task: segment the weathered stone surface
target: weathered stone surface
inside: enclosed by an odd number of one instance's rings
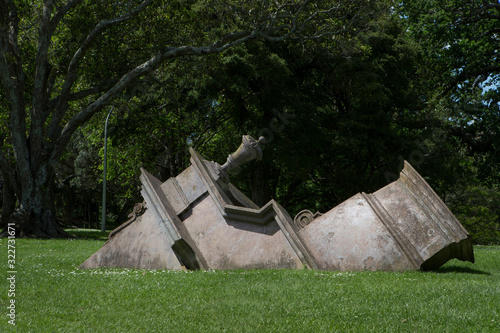
[[[361,194],[358,194],[314,220],[298,232],[300,237],[303,241],[313,257],[317,260],[319,268],[323,270],[410,270],[415,268],[398,247],[395,241]]]
[[[299,236],[310,252],[316,259],[320,268],[327,270],[387,270],[434,269],[454,258],[474,262],[472,244],[468,234],[432,189],[409,164],[406,163],[399,179],[383,188],[373,194],[360,193],[312,221],[298,231]]]
[[[207,267],[202,254],[197,248],[191,237],[187,232],[184,226],[174,210],[161,187],[161,182],[142,168],[141,181],[143,188],[141,192],[147,204],[147,207],[151,210],[156,221],[164,230],[167,240],[172,247],[181,262],[188,268],[192,269],[205,268]]]
[[[205,257],[208,267],[216,269],[261,268],[301,268],[308,265],[299,249],[293,245],[292,237],[282,225],[291,223],[290,215],[273,201],[260,209],[248,198],[231,184],[226,184],[223,179],[214,178],[210,169],[214,166],[204,159],[192,149],[191,157],[192,166],[196,171],[208,193],[196,201],[181,217],[186,228],[196,244]]]
[[[409,163],[405,162],[405,166],[400,175],[398,181],[392,183],[373,194],[378,201],[382,203],[386,212],[390,212],[391,219],[387,219],[394,222],[394,229],[403,234],[421,258],[420,268],[427,269],[433,269],[437,268],[449,260],[455,258],[460,260],[474,262],[473,247],[468,233],[439,197],[425,181],[413,168]]]
[[[209,195],[195,205],[187,212],[188,216],[183,222],[200,250],[204,254],[208,267],[216,269],[261,268],[301,268],[303,264],[293,250],[276,221],[272,220],[265,224],[258,224],[231,220],[220,215],[213,200]]]
[[[79,268],[84,268],[86,269],[104,267],[137,268],[138,269],[158,269],[181,270],[185,269],[172,249],[172,244],[168,241],[165,230],[159,225],[152,215],[151,211],[147,210],[144,214],[136,219],[135,221],[119,232],[112,238],[98,251],[85,261]]]
[[[151,269],[213,268],[217,269],[260,268],[291,268],[316,267],[304,251],[291,225],[292,220],[286,211],[273,200],[266,205],[260,208],[231,184],[220,178],[213,172],[214,164],[205,160],[192,149],[192,165],[176,177],[161,183],[144,169],[141,174],[142,194],[146,202],[147,210],[141,219],[120,227],[111,234],[115,235],[97,252],[83,264],[80,268],[107,267],[125,267]],[[163,261],[157,261],[157,244],[161,240],[162,256],[170,259]],[[146,256],[148,252],[155,260]]]
[[[190,166],[176,177],[171,178],[161,185],[161,189],[165,194],[168,201],[171,205],[177,215],[181,213],[191,204],[207,191],[202,181],[192,166]]]
[[[150,269],[200,269],[279,268],[294,269],[305,268],[328,270],[393,270],[434,269],[453,258],[474,262],[472,244],[465,230],[432,189],[407,162],[399,179],[372,194],[360,193],[324,214],[301,211],[293,221],[286,211],[273,199],[260,208],[229,182],[225,169],[252,158],[259,157],[258,141],[245,138],[238,154],[231,155],[225,168],[214,162],[206,160],[191,149],[191,166],[178,175],[162,183],[144,169],[141,174],[142,192],[147,208],[143,215],[124,224],[111,233],[109,241],[83,264],[81,268],[110,267],[124,267]]]

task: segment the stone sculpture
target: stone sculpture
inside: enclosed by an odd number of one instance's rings
[[[141,169],[142,194],[147,204],[131,215],[131,219],[111,233],[107,243],[82,264],[79,268],[116,267],[180,270],[187,269],[241,269],[270,268],[338,270],[393,270],[434,269],[453,258],[474,262],[472,244],[467,232],[419,174],[406,162],[399,179],[372,194],[360,193],[324,214],[302,211],[294,219],[273,199],[260,208],[230,183],[227,172],[250,160],[261,158],[263,138],[257,140],[245,135],[240,147],[222,166],[215,162],[206,160],[191,148],[191,166],[178,175],[162,183],[145,170]]]

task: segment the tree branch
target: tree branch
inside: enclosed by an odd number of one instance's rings
[[[100,21],[87,36],[77,51],[76,51],[71,60],[67,71],[66,78],[59,97],[58,102],[55,108],[56,111],[50,127],[50,137],[55,137],[60,124],[67,110],[67,103],[69,99],[71,89],[77,78],[77,69],[85,54],[96,38],[101,35],[102,32],[112,26],[133,18],[148,7],[154,0],[145,0],[137,7],[127,14],[117,18]]]
[[[11,166],[2,149],[0,149],[0,170],[4,171],[6,173],[13,173],[12,170]]]
[[[42,16],[40,26],[38,40],[38,50],[36,58],[34,84],[32,96],[31,122],[30,137],[30,145],[32,150],[39,151],[43,143],[43,126],[48,115],[45,106],[48,101],[48,96],[46,92],[46,88],[50,70],[50,66],[48,60],[48,52],[50,45],[51,38],[50,27],[50,19],[52,14],[53,0],[45,0],[43,4]],[[36,156],[31,153],[31,164],[36,165]]]
[[[18,37],[19,21],[17,13],[17,8],[12,0],[0,0],[0,75],[5,91],[9,98],[9,124],[14,152],[17,157],[17,164],[20,177],[29,177],[29,152],[26,140],[26,129],[24,92],[25,78],[18,46]],[[5,167],[4,162],[0,167]]]
[[[113,25],[119,24],[136,16],[141,12],[147,8],[154,0],[146,0],[128,14],[117,18],[105,20],[100,21],[89,34],[84,41],[81,46],[75,53],[70,63],[68,70],[68,75],[75,71],[76,68],[83,57],[88,48],[92,44],[96,37],[100,35],[102,31],[108,28]],[[68,82],[71,84],[74,82]]]
[[[55,5],[51,2],[44,5],[44,14],[40,28],[39,45],[37,59],[37,68],[33,98],[33,111],[41,113],[41,124],[44,124],[52,109],[45,107],[48,103],[49,96],[53,83],[48,83],[50,72],[50,66],[48,62],[48,51],[52,37],[60,22],[67,13],[81,2],[83,0],[73,0],[59,8],[51,19],[52,7]],[[34,139],[39,141],[39,137]]]
[[[11,103],[11,112],[20,112],[23,117],[24,103],[24,99],[21,92],[24,86],[25,79],[18,44],[18,37],[19,21],[17,13],[17,8],[12,0],[0,0],[0,76],[6,92],[9,95]]]
[[[51,37],[58,25],[64,16],[72,9],[82,2],[82,0],[72,0],[63,6],[59,8],[50,21],[50,27]]]
[[[285,40],[305,28],[305,26],[322,14],[332,12],[335,8],[323,11],[319,10],[313,12],[304,18],[305,22],[297,26],[297,20],[303,14],[310,1],[306,0],[299,5],[287,3],[277,5],[277,9],[272,16],[267,18],[269,23],[262,29],[244,30],[226,34],[210,45],[197,47],[191,46],[167,47],[164,52],[160,52],[145,62],[124,75],[118,82],[95,101],[71,118],[62,130],[56,141],[56,147],[51,157],[52,161],[58,158],[74,132],[94,115],[105,107],[135,80],[159,67],[161,63],[169,59],[185,56],[198,56],[219,53],[232,47],[246,42],[253,39],[259,38],[275,42]],[[96,26],[82,46],[76,53],[71,63],[68,75],[72,73],[81,56],[95,36],[105,25],[120,21],[121,19],[103,21]],[[298,9],[287,14],[283,12],[285,8]],[[283,34],[277,36],[276,32],[286,30]],[[69,86],[64,86],[68,91],[61,94],[69,94]],[[350,9],[350,5],[346,5],[346,10]],[[150,1],[142,3],[146,6]],[[283,19],[290,22],[282,22]],[[58,124],[62,118],[58,118]]]
[[[77,101],[85,98],[92,95],[105,92],[119,80],[118,78],[114,77],[115,78],[106,79],[101,82],[97,85],[84,90],[82,90],[69,94],[66,101]],[[61,97],[60,95],[49,101],[49,107],[48,105],[49,110],[54,110],[59,101]]]
[[[260,35],[260,33],[256,32],[241,31],[228,34],[209,46],[197,47],[190,46],[172,47],[168,47],[164,53],[158,53],[147,61],[126,74],[110,89],[86,108],[74,116],[66,125],[63,129],[60,136],[57,140],[56,147],[51,157],[54,161],[60,155],[73,133],[96,113],[104,108],[124,90],[136,79],[159,67],[161,63],[165,60],[183,56],[196,55],[204,55],[218,53],[238,44],[243,43]]]
[[[444,96],[448,93],[460,83],[472,78],[475,78],[481,75],[491,74],[492,72],[496,72],[500,71],[500,66],[491,66],[482,68],[473,71],[469,71],[465,70],[454,78],[449,84],[447,84],[443,91],[438,95],[442,97]]]

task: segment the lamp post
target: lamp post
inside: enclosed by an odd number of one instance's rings
[[[115,107],[112,107],[106,118],[104,136],[104,148],[103,171],[103,184],[102,203],[102,207],[101,228],[101,232],[105,232],[106,230],[106,196],[107,166],[107,127],[109,118],[114,108]]]

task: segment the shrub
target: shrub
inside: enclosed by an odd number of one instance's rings
[[[471,235],[475,244],[487,245],[496,244],[500,244],[500,192],[494,188],[474,187],[469,187],[462,193],[451,201],[450,208],[458,219]]]

